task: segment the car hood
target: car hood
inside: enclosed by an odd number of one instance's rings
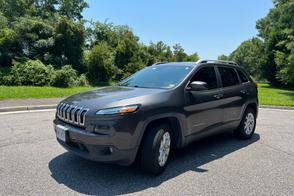
[[[153,95],[167,90],[161,89],[140,88],[128,87],[117,86],[108,87],[100,88],[93,90],[73,95],[69,97],[61,102],[64,103],[77,106],[84,107],[91,109],[98,109],[110,107],[114,107],[124,105],[139,104],[144,100],[141,98],[151,95]]]

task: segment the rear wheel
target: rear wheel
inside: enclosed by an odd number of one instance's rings
[[[146,130],[147,131],[143,141],[141,156],[141,165],[143,169],[147,171],[155,174],[159,174],[164,171],[168,162],[169,157],[172,143],[171,140],[170,127],[166,124],[159,124],[161,125],[153,126]]]
[[[254,133],[256,125],[256,113],[252,108],[248,108],[244,113],[242,120],[238,128],[235,132],[236,136],[241,139],[247,139],[251,138]]]

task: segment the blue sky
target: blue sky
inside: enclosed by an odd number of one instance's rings
[[[197,52],[202,59],[215,59],[221,54],[227,55],[239,46],[242,41],[251,38],[257,34],[255,27],[256,21],[265,16],[273,5],[272,0],[178,0],[89,0],[88,2],[90,7],[83,12],[84,18],[102,21],[106,20],[115,24],[126,25],[130,26],[135,33],[140,37],[140,41],[147,44],[151,41],[163,41],[171,46],[179,42],[189,54]]]

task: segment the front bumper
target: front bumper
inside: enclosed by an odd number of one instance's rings
[[[127,135],[123,134],[124,135],[114,133],[110,135],[104,135],[98,134],[91,132],[89,132],[84,129],[73,126],[65,123],[57,119],[55,119],[53,123],[56,125],[62,125],[68,129],[67,136],[67,140],[68,141],[64,142],[58,139],[57,140],[65,149],[81,157],[86,159],[100,162],[111,163],[116,163],[122,165],[130,165],[135,159],[138,148],[137,146],[134,147],[130,145],[128,148],[126,143],[122,149],[118,144],[120,142],[116,142],[119,138],[126,141],[132,138],[127,138]]]

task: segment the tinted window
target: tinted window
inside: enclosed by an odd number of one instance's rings
[[[178,85],[192,69],[192,67],[188,66],[181,65],[181,66],[172,65],[170,66],[161,65],[159,66],[151,66],[144,69],[138,72],[123,81],[118,85],[123,86],[135,87],[148,88],[172,88]]]
[[[241,71],[239,70],[237,70],[237,71],[242,83],[248,82],[249,81],[245,74]]]
[[[213,89],[217,88],[217,83],[216,74],[214,68],[215,67],[206,67],[202,68],[198,71],[197,72],[193,77],[191,81],[199,81],[206,82],[208,85],[208,89]]]
[[[221,76],[223,87],[226,87],[235,85],[239,84],[239,81],[236,73],[234,69],[232,68],[220,67],[218,68]]]

